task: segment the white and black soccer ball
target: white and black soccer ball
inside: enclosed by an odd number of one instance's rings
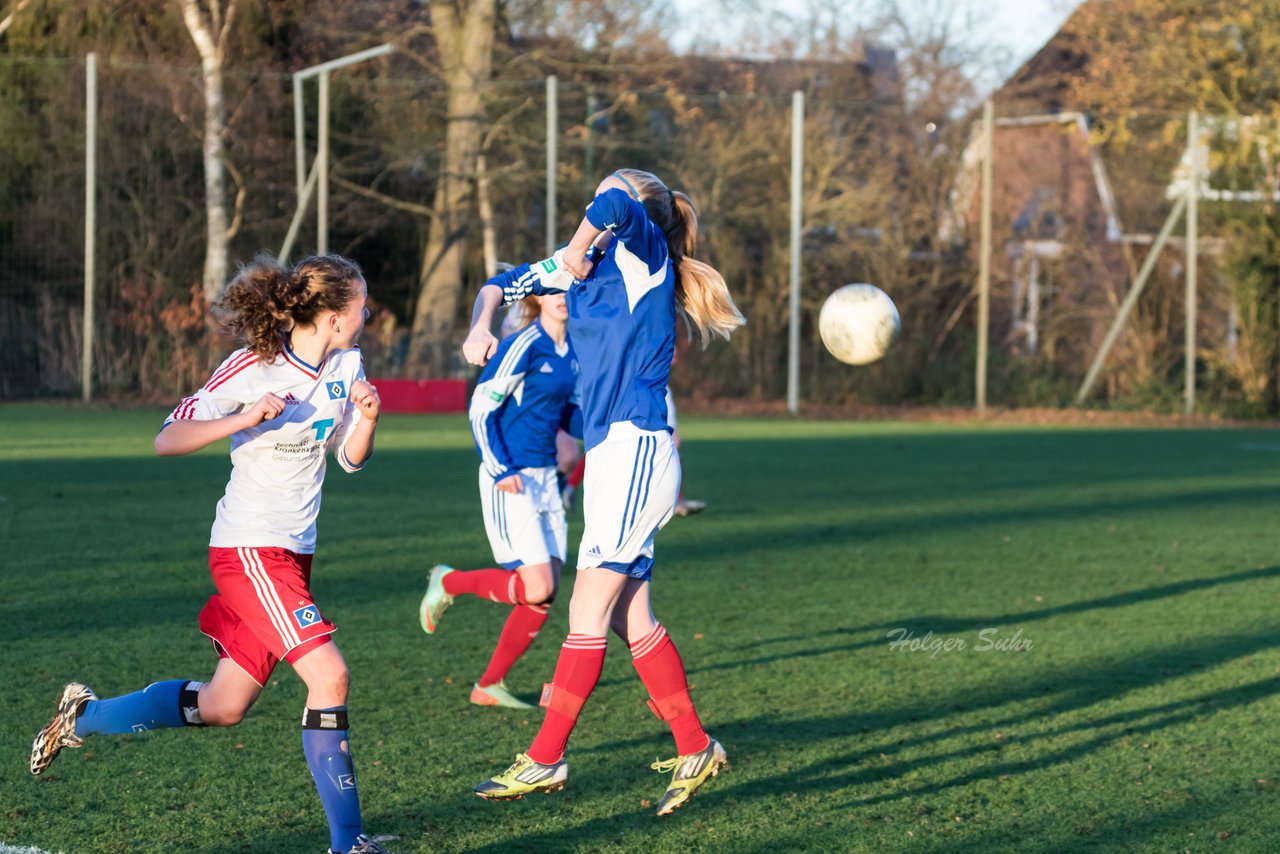
[[[872,284],[848,284],[832,292],[824,303],[819,316],[819,330],[822,341],[830,353],[840,361],[853,365],[865,365],[880,359],[898,338],[900,330],[900,319],[896,306],[885,292]]]

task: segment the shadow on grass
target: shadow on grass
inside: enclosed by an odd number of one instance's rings
[[[1008,778],[1074,761],[1135,732],[1151,733],[1226,709],[1242,706],[1280,693],[1280,676],[1175,701],[1151,705],[1019,736],[1017,726],[1075,712],[1275,646],[1280,626],[1256,634],[1229,636],[1195,644],[1166,648],[1097,668],[1046,675],[1025,684],[993,686],[980,695],[971,688],[936,702],[884,712],[858,713],[838,717],[797,720],[752,719],[715,726],[717,736],[754,755],[783,756],[788,749],[818,740],[835,740],[896,729],[915,721],[938,719],[1040,699],[1047,700],[1040,708],[974,724],[957,724],[938,731],[904,739],[890,738],[861,749],[709,794],[707,798],[765,799],[788,793],[833,791],[848,787],[876,787],[938,764],[997,756],[1014,743],[1030,747],[1072,733],[1090,735],[1085,741],[1040,752],[1032,758],[996,763],[908,789],[872,794],[854,803],[864,806],[935,794],[979,780]],[[980,734],[982,742],[897,762],[891,757],[915,747]],[[999,730],[1010,730],[1002,742],[993,742],[991,736]],[[880,757],[890,757],[888,764],[879,764]]]
[[[1236,850],[1275,851],[1275,839],[1267,837],[1268,829],[1258,829],[1257,803],[1242,799],[1241,793],[1219,790],[1209,795],[1198,790],[1193,797],[1171,797],[1169,805],[1154,809],[1148,804],[1140,812],[1107,816],[1082,816],[1071,822],[1031,823],[1012,829],[1005,824],[993,825],[981,834],[955,834],[956,838],[934,842],[922,841],[918,850],[924,854],[991,854],[995,852],[1016,852],[1020,854],[1060,854],[1071,851],[1169,851],[1206,850],[1207,845],[1229,845]],[[1217,837],[1225,831],[1229,836]]]
[[[811,642],[816,639],[862,634],[869,631],[888,631],[899,628],[906,629],[909,637],[919,637],[931,632],[937,635],[950,635],[982,629],[1024,624],[1052,617],[1120,607],[1149,602],[1227,585],[1280,577],[1280,566],[1270,566],[1221,576],[1193,579],[1050,607],[986,617],[918,616],[852,627],[843,627],[802,635],[787,635],[738,644],[739,649],[766,647],[778,644]],[[734,669],[871,648],[887,646],[889,639],[885,634],[852,643],[805,649],[732,661],[712,663],[688,668],[690,674]]]

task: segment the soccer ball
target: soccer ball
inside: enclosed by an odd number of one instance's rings
[[[900,318],[895,305],[888,295],[872,284],[848,284],[832,292],[823,304],[819,318],[819,330],[822,341],[830,353],[840,361],[853,365],[864,365],[880,359],[899,336]]]

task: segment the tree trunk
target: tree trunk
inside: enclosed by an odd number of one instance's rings
[[[228,265],[228,231],[224,165],[222,159],[224,131],[226,123],[222,74],[226,44],[234,15],[235,6],[233,0],[228,0],[224,14],[220,0],[212,0],[207,14],[195,0],[182,0],[183,18],[200,55],[205,108],[205,122],[203,138],[203,157],[207,227],[206,252],[202,283],[205,300],[210,303],[216,299],[223,285]]]
[[[433,205],[433,213],[419,275],[419,293],[414,313],[409,365],[415,372],[444,377],[459,341],[455,341],[455,320],[461,296],[477,158],[481,148],[483,125],[481,90],[491,75],[496,0],[431,0],[432,23],[447,85],[447,119],[445,155]]]

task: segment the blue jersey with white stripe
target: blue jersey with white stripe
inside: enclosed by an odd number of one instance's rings
[[[578,385],[585,443],[588,450],[602,441],[613,423],[629,422],[646,431],[669,430],[665,395],[675,343],[675,276],[664,233],[650,220],[642,204],[616,187],[598,195],[586,209],[586,217],[596,228],[611,230],[614,238],[586,280],[570,280],[551,259],[532,265],[523,265],[486,282],[503,287],[506,304],[530,294],[567,292],[569,326],[582,369]]]
[[[488,474],[498,480],[523,468],[551,467],[556,465],[556,433],[560,428],[581,436],[575,392],[578,364],[568,338],[560,348],[537,321],[530,326],[500,342],[495,354],[481,373],[469,409],[472,430],[478,453]]]

